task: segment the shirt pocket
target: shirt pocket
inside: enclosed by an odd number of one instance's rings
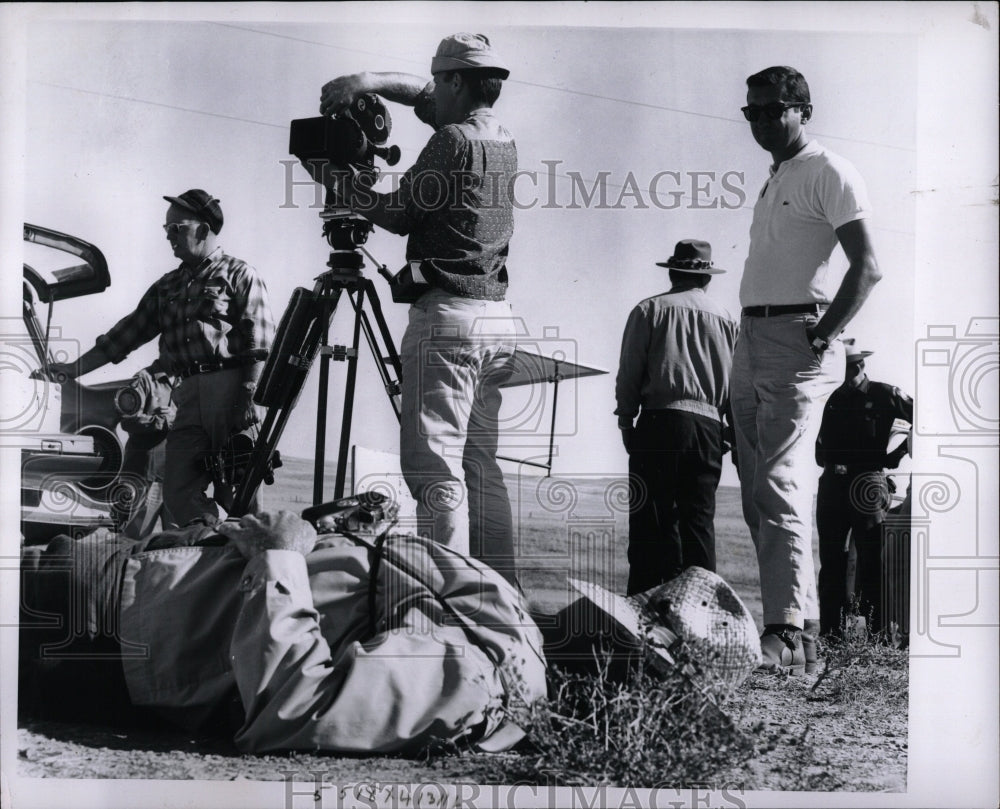
[[[199,319],[210,321],[224,321],[228,320],[230,297],[228,286],[222,279],[211,279],[204,284],[197,305]]]

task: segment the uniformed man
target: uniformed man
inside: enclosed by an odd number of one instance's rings
[[[860,614],[871,620],[870,630],[877,631],[881,628],[881,572],[882,526],[890,504],[890,493],[884,469],[897,467],[909,445],[905,442],[892,452],[887,451],[894,423],[898,419],[912,424],[913,402],[910,397],[892,385],[871,381],[865,374],[865,358],[874,353],[860,348],[854,339],[843,340],[846,350],[846,373],[844,382],[827,400],[816,446],[816,461],[824,469],[819,482],[817,505],[820,563],[818,590],[822,633],[837,633],[841,627],[843,612],[856,597]],[[854,594],[847,591],[848,531],[856,548],[857,564]]]

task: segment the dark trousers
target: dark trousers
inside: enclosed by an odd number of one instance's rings
[[[882,526],[889,501],[889,495],[885,475],[879,471],[837,475],[827,470],[820,478],[817,497],[817,528],[819,539],[820,569],[818,579],[821,630],[823,634],[839,632],[843,613],[856,601],[859,614],[866,618],[872,631],[881,629],[882,597]],[[856,549],[857,561],[854,592],[849,592],[847,584],[848,558],[846,543],[849,532]]]
[[[33,546],[22,551],[19,648],[20,708],[22,718],[33,717],[120,722],[133,715],[121,661],[122,650],[118,628],[118,607],[124,566],[135,544],[102,529],[77,541],[61,534],[44,547]]]
[[[716,495],[722,468],[722,424],[716,420],[680,410],[641,412],[633,435],[629,460],[630,483],[629,562],[628,595],[643,592],[670,580],[689,566],[698,566],[714,572],[716,568],[714,522]]]

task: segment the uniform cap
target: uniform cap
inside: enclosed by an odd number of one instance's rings
[[[846,338],[842,340],[845,347],[846,359],[847,363],[856,362],[872,355],[874,351],[863,350],[855,338]]]

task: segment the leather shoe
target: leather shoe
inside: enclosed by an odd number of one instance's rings
[[[802,645],[804,654],[805,666],[804,670],[807,675],[816,673],[818,669],[818,661],[816,643],[816,639],[820,632],[820,625],[818,620],[805,620],[801,636]]]
[[[763,661],[758,670],[793,675],[803,674],[805,670],[805,657],[802,640],[802,631],[795,627],[776,625],[768,625],[761,637],[761,649]]]

